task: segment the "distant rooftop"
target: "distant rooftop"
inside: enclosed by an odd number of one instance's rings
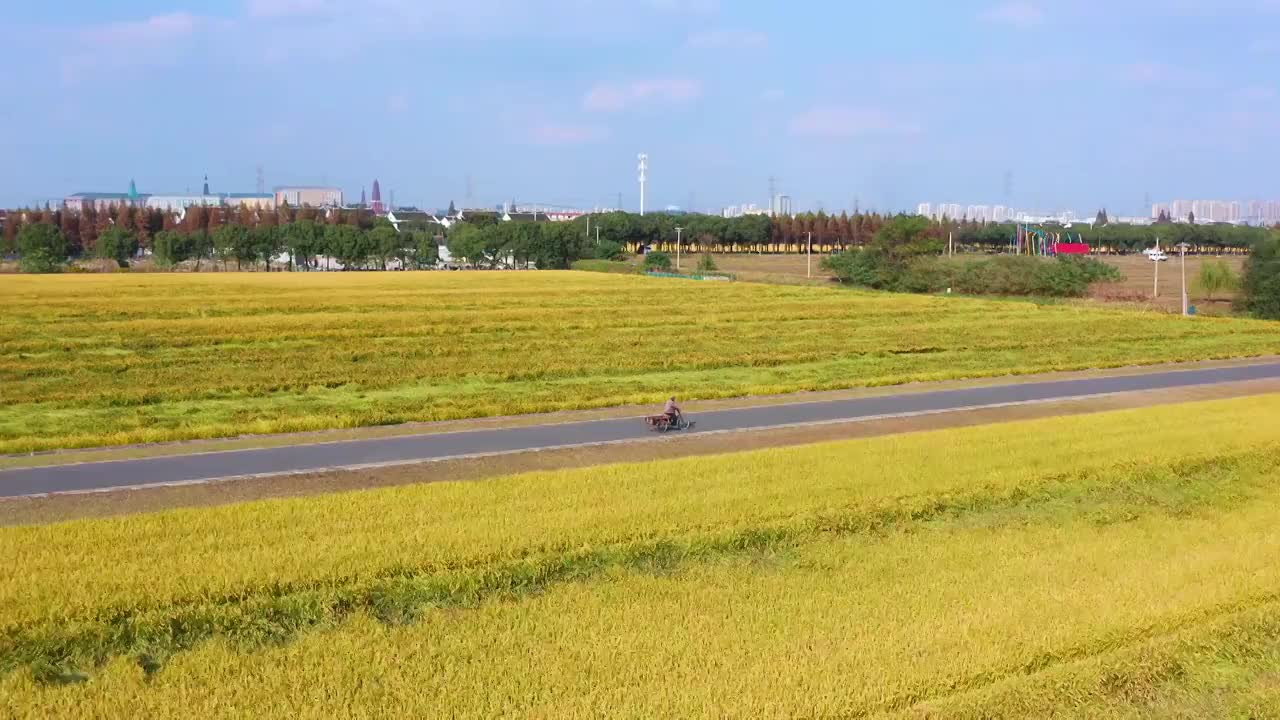
[[[128,193],[114,193],[92,192],[82,192],[68,196],[71,198],[90,200],[115,199],[128,199],[132,196]],[[136,197],[149,197],[146,195],[139,195]]]

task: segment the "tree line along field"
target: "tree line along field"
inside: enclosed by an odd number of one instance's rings
[[[1233,319],[1182,319],[1159,315],[1025,303],[865,293],[837,289],[696,282],[586,273],[380,273],[196,275],[84,275],[8,278],[0,292],[0,453],[502,415],[657,402],[668,396],[711,398],[1110,366],[1260,355],[1280,351],[1280,338],[1269,323]]]
[[[1261,716],[1280,711],[1274,668],[1280,653],[1280,446],[1275,439],[1280,396],[1258,397],[677,460],[527,474],[478,483],[435,484],[0,530],[0,546],[12,570],[0,578],[0,694],[13,717],[200,716],[486,717],[507,712],[536,717],[873,717],[1154,716]]]

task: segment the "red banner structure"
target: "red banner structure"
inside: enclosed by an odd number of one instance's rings
[[[1086,255],[1091,252],[1090,244],[1084,243],[1064,243],[1060,242],[1054,244],[1054,252],[1057,254],[1081,254]]]

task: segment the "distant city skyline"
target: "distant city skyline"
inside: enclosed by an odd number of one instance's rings
[[[11,98],[0,106],[0,207],[22,206],[83,191],[118,190],[132,177],[162,191],[199,186],[204,171],[218,186],[246,189],[279,185],[331,185],[356,198],[376,167],[384,191],[406,204],[526,202],[562,206],[639,208],[634,156],[650,154],[649,206],[686,205],[693,194],[703,210],[770,201],[770,175],[796,210],[912,210],[919,199],[980,198],[987,206],[1075,209],[1081,216],[1102,206],[1119,215],[1149,215],[1152,198],[1280,197],[1280,98],[1273,75],[1280,62],[1280,5],[1272,0],[1098,2],[1094,0],[960,0],[948,3],[778,3],[765,0],[472,0],[468,3],[338,0],[213,0],[196,4],[165,0],[65,0],[7,6],[0,66],[14,69]]]
[[[1151,206],[1151,217],[1156,220],[1164,213],[1174,220],[1184,220],[1193,215],[1198,220],[1217,222],[1260,222],[1268,224],[1280,223],[1280,200],[1255,200],[1246,201],[1236,200],[1176,200],[1169,202],[1158,202]]]

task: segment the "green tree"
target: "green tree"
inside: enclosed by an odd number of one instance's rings
[[[188,257],[195,258],[196,262],[195,270],[198,272],[203,259],[212,257],[214,249],[213,238],[207,230],[199,229],[193,232],[185,234],[186,241],[188,249]]]
[[[369,232],[369,238],[373,256],[377,258],[382,270],[386,270],[388,260],[396,258],[402,258],[403,245],[401,236],[389,223],[385,224],[380,223]]]
[[[716,272],[718,268],[711,254],[709,253],[704,253],[700,258],[697,267],[697,272],[703,274]]]
[[[243,257],[241,253],[245,252],[248,242],[248,229],[241,226],[227,224],[214,226],[212,233],[212,245],[214,253],[222,263],[225,270],[228,260],[236,257],[238,269]]]
[[[672,270],[673,264],[671,256],[664,252],[653,251],[645,255],[643,266],[646,271],[653,271],[668,272]]]
[[[434,267],[439,259],[439,246],[434,232],[427,230],[417,230],[412,233],[411,239],[413,250],[413,257],[415,265],[419,269]]]
[[[1280,319],[1280,232],[1272,232],[1254,245],[1245,265],[1245,270],[1241,285],[1241,296],[1237,302],[1245,309],[1256,316],[1269,319]]]
[[[602,239],[599,244],[594,246],[594,252],[595,258],[605,260],[621,260],[625,253],[625,248],[618,243],[608,240]]]
[[[448,235],[448,249],[452,257],[459,258],[477,267],[483,266],[488,260],[485,255],[486,238],[484,232],[479,228],[468,223],[459,223],[450,228]]]
[[[139,242],[135,234],[128,229],[119,225],[112,225],[98,238],[96,250],[99,257],[115,260],[120,267],[127,267],[130,259],[137,253]]]
[[[160,267],[169,267],[188,259],[190,250],[189,236],[172,230],[162,230],[153,237],[153,258]]]
[[[1235,288],[1240,280],[1226,263],[1220,260],[1206,261],[1201,265],[1196,285],[1203,294],[1206,300],[1212,302],[1216,294]]]
[[[905,261],[924,255],[936,255],[941,253],[945,247],[945,242],[937,236],[930,234],[931,224],[927,217],[899,215],[883,225],[876,232],[870,244],[869,248],[883,253],[894,261]]]
[[[349,270],[362,268],[366,265],[371,254],[371,248],[368,239],[368,233],[349,224],[331,225],[326,228],[325,241],[327,254],[340,263],[344,270]]]
[[[59,228],[45,223],[30,223],[22,226],[16,237],[17,248],[20,255],[19,265],[21,272],[32,273],[46,273],[57,272],[65,262],[67,257],[66,241]]]
[[[302,219],[281,227],[283,246],[288,249],[291,257],[291,262],[298,262],[305,268],[313,267],[316,256],[322,253],[324,249],[324,231],[322,226],[317,226],[311,219]]]
[[[269,272],[272,260],[282,253],[283,245],[283,237],[279,228],[275,226],[263,226],[248,229],[248,255],[255,264],[260,257],[264,262],[266,271]]]

